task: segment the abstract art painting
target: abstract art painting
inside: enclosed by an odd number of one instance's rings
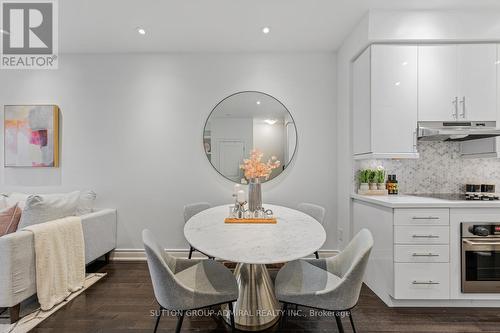
[[[59,108],[54,105],[6,105],[4,108],[4,165],[7,167],[58,167],[59,161]]]

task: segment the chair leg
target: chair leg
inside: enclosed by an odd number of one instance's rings
[[[192,254],[194,250],[194,249],[191,245],[190,248],[188,259],[191,259],[192,258]]]
[[[179,316],[178,317],[177,325],[176,327],[176,331],[174,332],[179,333],[180,333],[182,325],[182,324],[184,317],[184,311],[181,311]]]
[[[314,254],[315,254],[316,259],[319,259],[319,255],[317,250]]]
[[[355,327],[352,315],[352,312],[349,310],[348,312],[350,321],[353,331],[353,333],[357,333]]]
[[[21,304],[20,303],[10,308],[9,309],[10,323],[12,324],[16,322],[20,319],[20,308]]]
[[[280,330],[284,328],[284,325],[286,320],[288,308],[288,303],[284,302],[282,308],[282,315],[279,326]]]
[[[229,302],[228,305],[230,313],[231,330],[231,332],[234,332],[235,330],[235,323],[234,316],[233,303],[231,302]]]
[[[344,333],[344,329],[343,328],[341,319],[340,314],[340,312],[335,312],[335,317],[339,333]]]
[[[161,306],[160,305],[159,314],[157,317],[156,324],[155,323],[154,333],[158,332],[157,331],[158,326],[161,318],[162,316],[162,310],[163,310]]]

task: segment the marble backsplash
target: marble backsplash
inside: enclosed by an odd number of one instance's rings
[[[460,157],[460,144],[451,142],[419,142],[418,150],[420,154],[420,159],[398,160],[367,160],[355,161],[354,165],[356,172],[360,169],[367,168],[374,168],[380,165],[384,166],[388,174],[396,174],[399,183],[400,193],[462,193],[465,183],[491,184],[495,184],[497,188],[497,192],[500,192],[500,159],[493,158],[473,159],[465,159]]]

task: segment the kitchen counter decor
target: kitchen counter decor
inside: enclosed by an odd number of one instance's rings
[[[381,166],[379,166],[375,169],[365,169],[359,170],[358,174],[358,178],[359,184],[358,194],[365,195],[388,195],[388,192],[386,188],[384,183],[386,174],[385,169]]]

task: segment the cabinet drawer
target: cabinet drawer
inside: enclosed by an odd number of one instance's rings
[[[449,264],[445,263],[395,263],[395,283],[394,298],[399,299],[449,299],[450,295],[449,286]]]
[[[394,214],[394,225],[449,225],[449,209],[395,209]]]
[[[394,242],[397,244],[449,244],[449,226],[396,226],[394,228]]]
[[[449,245],[395,245],[394,250],[394,261],[400,263],[445,263],[449,262]]]

